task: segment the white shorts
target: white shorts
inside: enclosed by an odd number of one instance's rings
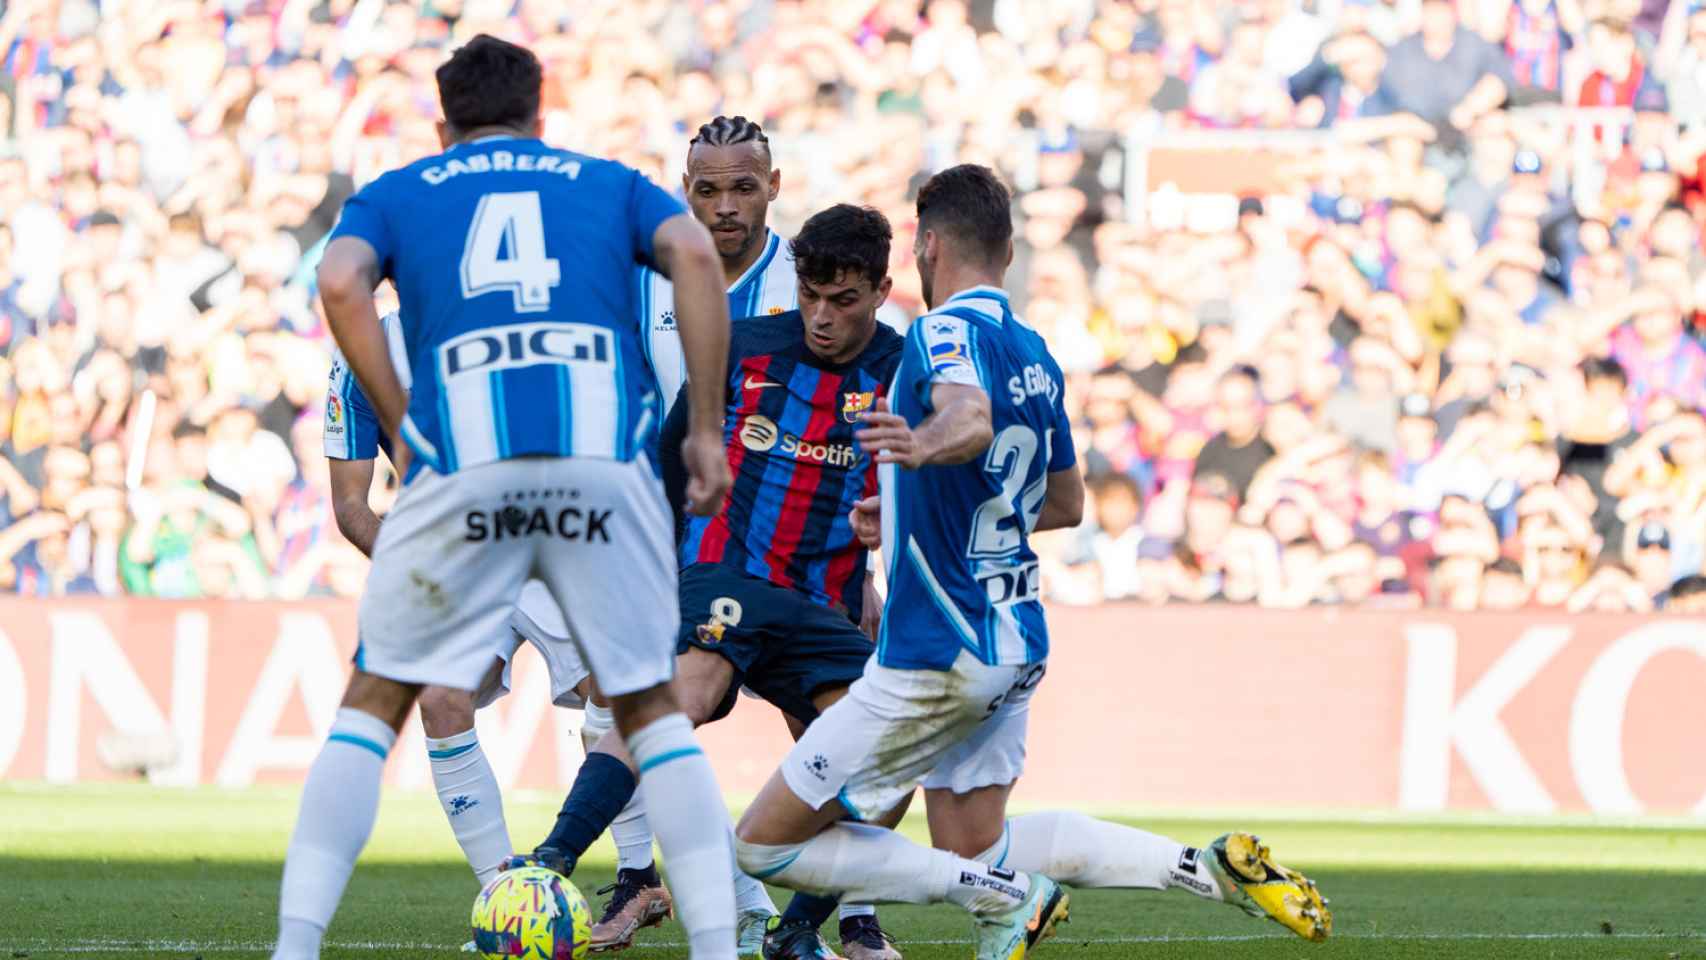
[[[957,793],[1012,783],[1023,773],[1029,701],[1047,665],[989,666],[963,651],[950,671],[891,669],[871,660],[847,694],[811,724],[781,766],[784,779],[796,795],[817,810],[835,799],[858,820],[872,820],[892,809],[921,783],[928,789],[947,789]]]
[[[616,696],[651,688],[672,678],[679,621],[672,519],[659,482],[644,459],[628,462],[582,458],[526,458],[482,464],[447,476],[423,469],[404,489],[380,530],[359,615],[360,669],[397,681],[476,691],[492,664],[494,639],[508,627],[528,578],[542,580],[564,615],[568,634],[605,694]],[[569,643],[568,639],[550,638],[547,646]]]
[[[560,707],[579,709],[586,705],[575,688],[590,674],[571,638],[564,617],[542,582],[534,578],[525,584],[517,605],[496,647],[498,662],[493,664],[475,692],[475,707],[480,710],[510,692],[514,654],[525,644],[531,644],[545,662],[550,677],[553,703]]]

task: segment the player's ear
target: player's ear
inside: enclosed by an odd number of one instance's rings
[[[1004,268],[1010,268],[1014,257],[1014,244],[1010,236],[1007,246]]]
[[[778,198],[781,181],[781,172],[778,168],[771,171],[768,192],[768,202],[774,202]]]
[[[530,137],[537,139],[542,139],[543,129],[543,114],[537,112],[528,130]]]
[[[893,283],[892,277],[885,274],[877,286],[876,291],[877,296],[873,309],[880,308],[886,301],[892,289]]]
[[[440,120],[435,123],[435,127],[442,149],[448,149],[454,145],[454,137],[453,132],[446,120]]]

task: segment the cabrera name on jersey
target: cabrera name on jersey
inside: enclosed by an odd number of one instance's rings
[[[1013,314],[1005,291],[983,285],[960,293],[912,324],[890,394],[891,409],[915,427],[932,412],[932,389],[937,383],[981,387],[991,398],[993,440],[983,455],[966,464],[905,470],[889,463],[879,468],[889,595],[879,636],[878,661],[888,667],[947,670],[964,649],[988,665],[1015,665],[1039,662],[1048,656],[1048,639],[1040,596],[1038,560],[1028,541],[1045,501],[1048,474],[1075,466],[1076,457],[1063,401],[1063,374],[1038,333]]]
[[[676,322],[672,282],[654,269],[642,267],[636,272],[642,334],[648,359],[657,378],[666,414],[687,378],[686,367]],[[774,232],[767,229],[760,257],[727,289],[730,320],[773,315],[796,309],[798,293],[794,258],[787,242]]]
[[[649,446],[661,421],[660,399],[634,329],[636,264],[652,264],[652,236],[659,224],[685,210],[673,197],[621,164],[552,148],[535,139],[492,137],[458,145],[375,179],[347,202],[332,237],[359,237],[376,251],[382,276],[393,281],[401,303],[403,356],[416,377],[401,432],[420,462],[443,474],[491,461],[531,455],[632,460]]]

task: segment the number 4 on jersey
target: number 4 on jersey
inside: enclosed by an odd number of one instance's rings
[[[461,263],[462,292],[465,299],[506,290],[513,294],[515,310],[520,313],[542,312],[550,307],[551,289],[560,284],[561,274],[558,260],[546,256],[543,223],[539,193],[529,192],[487,193],[481,199],[470,226]]]

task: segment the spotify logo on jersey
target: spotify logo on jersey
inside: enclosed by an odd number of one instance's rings
[[[751,450],[761,452],[771,450],[775,445],[779,435],[776,423],[761,415],[754,414],[746,417],[739,434],[744,446]]]

